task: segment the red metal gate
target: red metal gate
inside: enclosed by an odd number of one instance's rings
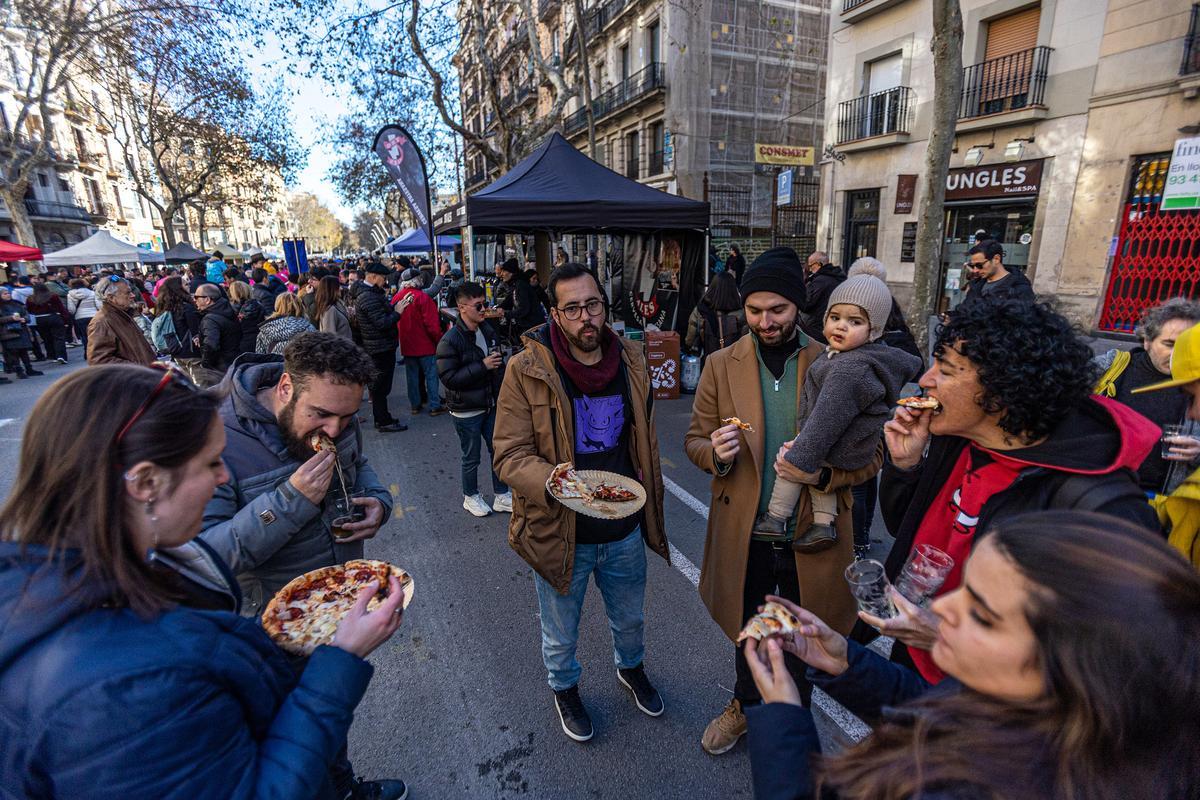
[[[1170,153],[1138,157],[1135,162],[1099,324],[1099,330],[1132,334],[1144,309],[1173,297],[1195,297],[1200,294],[1200,210],[1160,211],[1159,205],[1170,160]]]

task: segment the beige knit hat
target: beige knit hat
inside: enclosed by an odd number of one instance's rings
[[[830,296],[826,312],[828,317],[828,309],[839,304],[853,304],[863,309],[867,314],[870,326],[870,341],[875,341],[881,336],[892,309],[892,297],[886,284],[874,276],[861,274],[849,278],[836,287]]]

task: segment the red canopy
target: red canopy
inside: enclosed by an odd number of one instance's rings
[[[0,240],[0,262],[9,261],[35,261],[42,260],[43,256],[42,252],[38,249],[24,246],[9,242]]]

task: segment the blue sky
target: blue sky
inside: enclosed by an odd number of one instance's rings
[[[342,202],[325,174],[334,154],[327,148],[316,146],[322,130],[348,109],[336,88],[317,78],[308,78],[291,69],[286,58],[282,55],[281,44],[276,36],[268,33],[265,47],[261,51],[247,54],[247,65],[251,71],[265,82],[282,75],[286,84],[295,93],[291,100],[293,125],[298,142],[308,150],[308,160],[293,189],[313,193],[346,224],[351,224],[354,211]]]

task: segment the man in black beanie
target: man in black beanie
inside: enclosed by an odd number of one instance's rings
[[[697,466],[714,477],[699,592],[711,615],[732,641],[770,593],[801,604],[840,632],[848,633],[856,617],[854,603],[842,574],[853,558],[850,487],[871,477],[882,464],[881,448],[870,466],[852,473],[825,467],[818,473],[804,473],[782,458],[783,448],[796,435],[798,406],[808,366],[825,350],[798,329],[799,309],[806,300],[803,265],[793,249],[779,246],[762,253],[745,273],[741,287],[747,323],[752,334],[708,356],[695,396],[691,423],[685,439],[686,454]],[[804,493],[782,539],[758,538],[752,534],[755,518],[767,508],[777,476],[838,495],[837,544],[817,554],[795,553],[790,544],[797,528],[803,532],[812,521],[812,503]],[[733,699],[707,727],[700,742],[706,751],[715,756],[730,750],[747,729],[745,710],[762,702],[741,648],[735,648],[736,680]],[[802,662],[787,653],[784,659],[806,702],[811,692]],[[737,417],[747,428],[726,422]]]

